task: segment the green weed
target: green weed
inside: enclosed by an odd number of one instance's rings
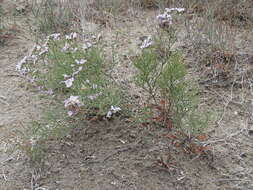
[[[156,112],[156,116],[152,118],[164,126],[170,128],[176,128],[188,134],[195,134],[200,132],[204,126],[203,113],[201,117],[198,113],[198,103],[197,88],[192,83],[192,82],[186,79],[187,71],[183,61],[182,55],[177,51],[170,51],[169,48],[162,44],[167,44],[163,41],[156,41],[153,47],[143,50],[141,54],[133,62],[138,71],[136,78],[136,84],[148,93],[149,99],[149,105],[151,112]],[[169,38],[174,40],[173,33],[168,34]]]

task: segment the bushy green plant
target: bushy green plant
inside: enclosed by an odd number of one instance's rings
[[[115,114],[121,110],[121,91],[107,72],[107,65],[100,49],[99,44],[91,40],[80,44],[77,40],[77,33],[74,32],[69,35],[62,35],[58,33],[48,36],[44,42],[40,45],[36,45],[33,50],[31,55],[27,56],[17,65],[17,70],[31,78],[31,82],[47,96],[52,97],[51,101],[57,106],[49,108],[51,110],[42,121],[34,122],[30,125],[28,135],[25,135],[24,142],[21,147],[33,161],[40,161],[43,154],[43,144],[49,139],[59,139],[69,134],[70,126],[77,125],[86,121],[87,118],[102,118],[106,117],[109,119]]]
[[[35,59],[41,59],[41,64],[34,66],[34,64],[30,64],[29,67],[30,72],[37,85],[47,91],[51,91],[63,97],[78,96],[81,106],[86,113],[96,109],[96,113],[100,115],[105,115],[112,106],[119,106],[121,101],[121,94],[119,89],[106,71],[107,69],[107,65],[104,60],[101,50],[98,45],[91,44],[93,42],[85,42],[82,47],[75,39],[71,39],[71,35],[76,35],[76,33],[71,33],[69,36],[67,35],[61,38],[54,39],[52,36],[48,38],[46,44],[35,47],[34,54]]]
[[[161,49],[166,50],[161,53],[157,47],[161,47],[162,44],[154,44],[152,48],[144,49],[140,55],[134,60],[134,65],[137,69],[138,73],[136,76],[136,83],[149,94],[149,104],[154,104],[153,109],[159,113],[155,119],[170,128],[176,128],[183,131],[187,134],[191,134],[199,132],[202,128],[204,123],[203,116],[198,115],[198,100],[196,87],[190,81],[186,79],[187,71],[183,61],[182,55],[177,51],[169,51],[169,49],[163,48]],[[162,41],[158,42],[162,43]]]

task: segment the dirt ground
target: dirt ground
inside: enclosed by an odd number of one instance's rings
[[[19,139],[19,135],[30,121],[39,120],[41,116],[40,112],[47,102],[38,98],[38,93],[26,88],[26,80],[15,71],[16,65],[34,44],[26,27],[24,18],[18,17],[18,27],[19,31],[14,38],[9,40],[5,46],[0,48],[0,190],[71,190],[112,190],[116,189],[129,190],[164,190],[168,189],[191,190],[231,190],[253,190],[253,134],[252,111],[252,95],[250,89],[234,88],[203,88],[202,101],[217,113],[216,122],[211,123],[207,131],[208,136],[207,143],[212,144],[212,150],[206,154],[201,156],[188,154],[172,145],[170,140],[166,137],[168,130],[163,128],[148,126],[140,126],[132,124],[127,118],[117,118],[111,121],[84,123],[73,130],[67,137],[60,141],[49,141],[45,149],[46,153],[42,166],[32,165],[27,157],[17,146]],[[129,19],[114,29],[103,29],[101,33],[104,41],[117,41],[119,55],[115,69],[119,81],[129,89],[133,89],[130,79],[133,71],[128,58],[131,52],[136,50],[140,43],[138,39],[150,33],[150,21],[155,15],[154,11],[139,14],[139,21]],[[237,35],[238,52],[253,54],[252,46],[248,45],[250,40],[242,37],[243,32]],[[136,89],[130,92],[139,99],[140,92]],[[242,98],[246,100],[244,104],[238,104]]]

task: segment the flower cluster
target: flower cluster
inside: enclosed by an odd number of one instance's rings
[[[70,34],[65,36],[67,40],[73,40],[77,38],[77,33],[75,32],[74,32],[70,33]]]
[[[157,17],[159,24],[159,25],[164,26],[168,26],[173,24],[173,19],[171,13],[173,12],[180,13],[185,11],[185,9],[183,8],[165,8],[165,10],[163,14],[159,14]]]
[[[27,65],[29,61],[32,61],[34,65],[35,64],[36,64],[38,60],[38,58],[47,53],[49,49],[48,46],[49,40],[51,39],[55,40],[59,40],[60,38],[60,33],[55,33],[46,37],[45,42],[45,43],[40,46],[41,45],[34,45],[34,47],[29,51],[28,55],[23,58],[16,66],[16,71],[17,71],[22,75],[26,75],[30,70],[29,68],[25,66],[26,63]]]
[[[84,105],[80,102],[79,97],[80,96],[70,96],[69,98],[64,101],[64,106],[68,111],[68,115],[71,116],[78,114],[80,110],[80,107]]]
[[[66,80],[61,82],[61,83],[65,83],[66,87],[68,88],[72,87],[73,83],[75,79],[75,76],[79,74],[78,73],[82,71],[83,69],[83,67],[81,66],[79,66],[78,70],[73,72],[72,75],[63,74],[64,79],[68,79]]]
[[[148,36],[143,42],[141,46],[139,47],[142,49],[147,48],[152,45],[153,41],[152,42],[152,37],[150,36]]]
[[[112,114],[115,114],[121,111],[121,108],[117,107],[111,106],[111,108],[107,113],[106,118],[110,118],[114,115]]]
[[[41,43],[35,45],[28,55],[25,56],[16,66],[16,70],[25,76],[28,72],[33,73],[38,72],[40,77],[41,72],[43,77],[45,77],[46,81],[53,81],[49,85],[44,86],[38,85],[37,87],[40,92],[50,95],[54,94],[52,88],[58,89],[56,85],[63,84],[67,88],[74,88],[67,92],[76,92],[70,95],[64,102],[64,106],[66,109],[69,116],[74,116],[79,113],[83,105],[83,100],[86,100],[87,107],[101,103],[97,101],[104,101],[103,97],[98,100],[99,97],[103,96],[104,92],[103,85],[99,85],[99,82],[91,81],[89,79],[85,79],[86,75],[82,77],[79,75],[86,73],[89,78],[90,64],[88,61],[90,53],[89,49],[96,44],[100,37],[92,36],[89,38],[84,39],[83,44],[80,46],[75,42],[78,37],[78,33],[73,32],[68,35],[62,35],[59,33],[52,34],[46,37],[46,39]],[[60,62],[53,67],[52,71],[47,69],[48,62],[46,61],[50,60],[52,53],[64,59],[56,59]],[[111,118],[113,115],[121,110],[119,107],[111,106],[111,109],[107,112],[108,108],[105,108],[104,113],[107,118]],[[42,67],[42,72],[38,69],[31,67],[31,62],[34,66],[38,61],[43,59],[46,67]],[[145,42],[143,48],[150,46],[152,42],[151,35]],[[33,75],[31,79],[29,79],[30,75],[28,76],[29,82],[35,83],[37,75]],[[52,44],[58,46],[52,46],[57,48],[55,52],[51,51]],[[99,63],[93,65],[95,70],[102,62],[99,61]],[[57,69],[63,65],[64,69]],[[53,73],[53,78],[51,78],[51,73]],[[80,89],[75,88],[80,86]]]

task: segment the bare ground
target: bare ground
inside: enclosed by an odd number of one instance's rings
[[[38,94],[27,90],[25,80],[17,75],[15,68],[16,63],[25,55],[27,50],[33,46],[33,42],[26,39],[28,35],[25,29],[21,27],[21,32],[5,46],[1,48],[0,59],[0,144],[0,189],[6,190],[21,189],[48,189],[52,190],[61,189],[65,190],[72,189],[80,190],[87,189],[92,190],[131,189],[155,189],[159,190],[170,189],[205,189],[209,190],[218,189],[237,189],[248,190],[253,189],[253,156],[252,107],[251,103],[252,95],[249,89],[235,88],[208,88],[203,91],[203,102],[216,112],[218,116],[214,117],[217,122],[211,123],[207,131],[209,137],[207,141],[212,145],[213,150],[207,154],[199,156],[184,153],[183,149],[174,147],[166,136],[169,132],[165,129],[156,127],[142,127],[131,124],[127,119],[119,118],[112,121],[91,123],[84,123],[73,130],[69,136],[60,141],[49,141],[45,147],[46,155],[43,161],[43,165],[37,166],[31,165],[26,157],[17,147],[19,133],[29,121],[40,119],[40,111],[44,104],[37,98]],[[134,72],[127,57],[132,52],[125,52],[131,49],[135,51],[138,46],[138,38],[149,34],[147,22],[138,22],[131,20],[119,26],[122,35],[118,35],[118,30],[102,30],[105,41],[118,37],[120,41],[115,39],[119,44],[119,52],[126,55],[126,59],[120,58],[115,68],[119,81],[130,89],[134,89],[129,74]],[[240,52],[245,50],[247,54],[251,54],[249,45],[245,48],[247,40],[242,43],[238,40],[238,47]],[[140,92],[136,88],[131,93],[139,98]],[[144,21],[148,16],[152,19],[153,13],[142,16]],[[238,104],[242,99],[246,100],[244,104]]]

